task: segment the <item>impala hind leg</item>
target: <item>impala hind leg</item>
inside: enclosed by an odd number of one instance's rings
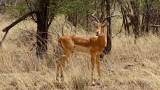
[[[74,44],[70,41],[66,41],[66,39],[64,38],[60,38],[59,42],[63,49],[64,53],[63,54],[57,63],[57,72],[56,79],[58,82],[59,78],[59,74],[61,78],[62,81],[64,78],[63,73],[63,69],[65,65],[65,63],[71,52],[72,53],[74,49]]]
[[[59,81],[59,74],[62,81],[63,81],[64,78],[63,73],[63,69],[65,65],[65,63],[68,57],[69,57],[69,53],[67,53],[63,55],[62,56],[57,63],[57,74],[56,72],[57,76],[56,74],[56,80]]]

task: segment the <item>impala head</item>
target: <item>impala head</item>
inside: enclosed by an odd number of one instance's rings
[[[104,29],[106,25],[105,23],[105,19],[106,20],[108,19],[106,18],[101,21],[95,16],[95,14],[96,12],[92,14],[92,16],[95,20],[96,32],[96,36],[101,36],[106,34]]]
[[[105,31],[105,29],[104,29],[106,25],[103,23],[99,23],[101,22],[97,23],[96,24],[96,36],[100,36],[106,34]]]

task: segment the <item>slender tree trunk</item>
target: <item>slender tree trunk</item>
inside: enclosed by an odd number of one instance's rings
[[[121,11],[123,18],[123,22],[125,29],[125,34],[128,35],[126,34],[130,35],[130,30],[129,29],[130,23],[128,21],[126,13],[127,12],[121,5]]]
[[[40,1],[39,10],[37,14],[36,13],[37,19],[37,44],[36,53],[38,57],[42,58],[44,53],[47,51],[47,46],[48,32],[48,7],[47,7],[49,4],[49,0],[42,0]]]
[[[142,14],[142,18],[141,25],[141,35],[145,34],[144,33],[145,21],[145,14]]]
[[[111,18],[108,18],[107,21],[108,25],[107,23],[107,46],[105,48],[105,52],[109,53],[111,50],[112,46],[112,42],[111,37],[112,37],[111,24]],[[106,0],[106,5],[107,3],[106,7],[107,17],[111,16],[110,15],[110,8],[111,10],[110,4],[110,0]]]
[[[105,0],[101,0],[101,14],[100,21],[102,21],[105,15]]]
[[[87,12],[86,19],[86,26],[88,33],[90,29],[89,28],[89,11],[87,9],[86,14]]]
[[[146,28],[145,29],[146,33],[149,33],[149,29],[150,17],[150,12],[149,14],[150,10],[150,6],[148,0],[146,4],[146,10],[147,8],[146,13],[146,19],[145,17],[146,23]]]
[[[86,26],[85,26],[88,33],[90,29],[89,28],[89,8],[88,10],[89,6],[88,3],[90,2],[87,0],[85,3],[86,8],[87,6],[86,13]]]
[[[107,40],[107,44],[104,49],[103,51],[104,52],[100,54],[100,58],[103,59],[105,55],[109,53],[111,51],[112,45],[112,39],[111,41],[112,36],[111,25],[111,18],[108,18],[107,21],[107,38],[106,36]],[[106,9],[107,17],[111,16],[110,15],[110,0],[106,0]]]
[[[133,1],[129,2],[131,3],[131,5],[134,15],[133,14],[133,19],[131,20],[132,22],[133,27],[133,31],[135,35],[135,41],[134,41],[136,44],[136,41],[139,36],[140,20],[140,16],[139,5],[141,5],[137,2]]]

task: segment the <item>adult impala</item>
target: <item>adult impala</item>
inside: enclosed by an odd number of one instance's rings
[[[104,48],[106,44],[106,36],[107,34],[105,28],[104,30],[105,24],[104,22],[108,17],[101,21],[95,16],[95,12],[94,14],[92,14],[93,19],[94,18],[96,22],[95,21],[96,29],[96,35],[94,36],[86,37],[88,36],[74,35],[76,34],[65,35],[59,38],[59,42],[63,48],[63,52],[64,51],[62,56],[61,57],[57,62],[57,71],[56,80],[59,80],[59,75],[61,75],[61,79],[63,79],[63,68],[65,64],[65,62],[69,56],[69,55],[75,51],[78,51],[88,53],[91,55],[91,67],[92,65],[91,70],[92,68],[91,77],[92,82],[93,80],[93,72],[95,67],[95,63],[97,65],[97,69],[99,80],[100,78],[100,60],[99,56],[102,51]]]

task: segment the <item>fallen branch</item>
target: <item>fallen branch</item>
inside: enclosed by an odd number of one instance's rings
[[[28,13],[21,17],[17,20],[12,23],[3,29],[1,30],[6,33],[4,35],[3,37],[1,42],[0,40],[0,45],[1,47],[2,43],[7,35],[9,30],[17,24],[22,21],[29,16],[34,14],[38,12],[36,11],[32,11]]]
[[[3,32],[7,32],[8,31],[14,26],[29,16],[36,13],[36,11],[32,11],[30,12],[25,15],[21,17],[17,20],[15,21],[11,24],[2,30]]]

